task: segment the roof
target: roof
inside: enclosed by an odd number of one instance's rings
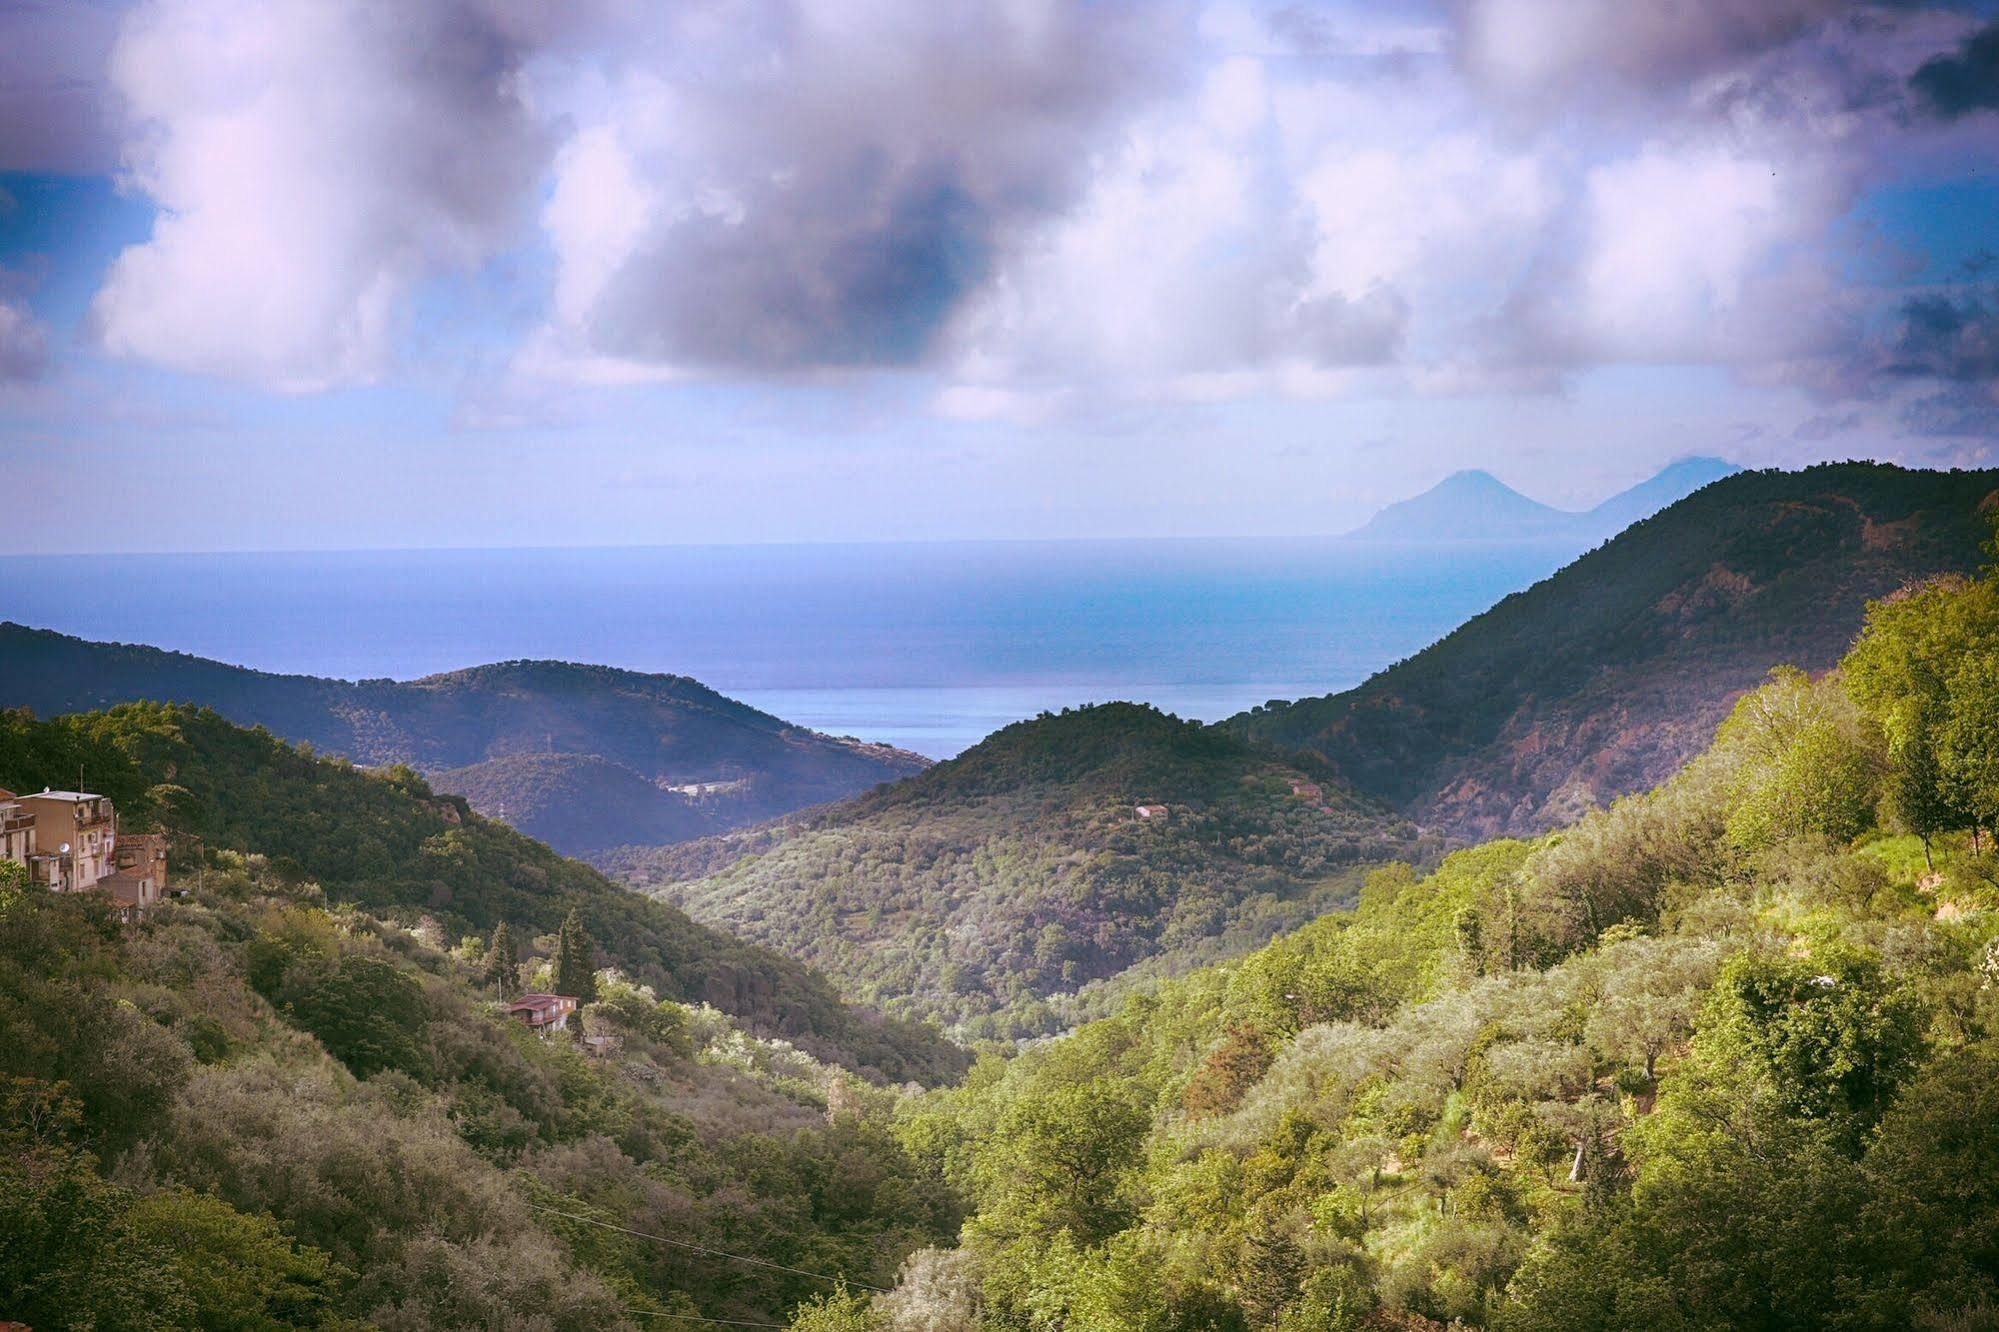
[[[529,993],[522,996],[508,1005],[508,1011],[527,1009],[539,1011],[560,1006],[564,1004],[575,1006],[578,1001],[575,997],[541,993]]]
[[[71,791],[46,790],[40,793],[32,793],[22,799],[49,799],[73,803],[105,799],[101,794]]]

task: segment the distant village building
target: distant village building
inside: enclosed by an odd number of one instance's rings
[[[56,891],[87,891],[96,888],[100,880],[115,871],[115,814],[111,800],[101,795],[84,792],[47,790],[17,797],[18,804],[34,818],[36,850],[30,863],[34,879]]]
[[[21,805],[13,792],[0,789],[0,860],[11,861],[26,868],[32,866],[36,852],[36,822],[33,813]]]
[[[1168,813],[1168,807],[1161,804],[1140,804],[1135,807],[1137,816],[1143,820],[1164,819]]]
[[[569,1016],[576,1011],[578,1001],[575,997],[542,993],[528,993],[507,1006],[509,1016],[518,1017],[529,1030],[539,1034],[565,1030]]]
[[[1310,800],[1315,802],[1321,800],[1323,793],[1320,785],[1309,781],[1299,780],[1293,780],[1290,784],[1291,794],[1295,797]]]
[[[167,892],[167,845],[161,833],[118,835],[113,801],[97,793],[51,790],[20,796],[0,789],[0,857],[27,866],[32,881],[58,892],[99,891],[111,897],[127,919],[144,912]]]
[[[167,886],[167,849],[164,835],[156,833],[123,835],[116,840],[113,856],[114,870],[98,882],[97,889],[110,895],[127,915],[143,913],[165,894]]]

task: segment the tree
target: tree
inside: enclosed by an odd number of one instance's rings
[[[594,1002],[597,996],[593,942],[582,924],[578,910],[572,909],[565,919],[558,934],[553,970],[553,982],[556,993],[577,998],[579,1005]]]
[[[349,955],[334,965],[317,959],[293,966],[285,975],[281,995],[284,1009],[295,1023],[314,1035],[357,1076],[365,1078],[392,1068],[422,1078],[430,1074],[430,1059],[424,1043],[428,1020],[423,992],[418,982],[385,959]]]
[[[1281,1216],[1266,1215],[1260,1224],[1253,1224],[1244,1240],[1237,1284],[1242,1306],[1258,1326],[1272,1327],[1298,1297],[1306,1269],[1305,1257]]]
[[[1210,1054],[1190,1080],[1183,1094],[1183,1104],[1194,1116],[1215,1116],[1233,1111],[1241,1102],[1244,1095],[1269,1069],[1273,1055],[1266,1035],[1250,1024],[1240,1023],[1232,1027],[1220,1046]]]
[[[1696,1083],[1708,1082],[1720,1091],[1744,1076],[1761,1080],[1784,1115],[1829,1127],[1840,1139],[1853,1144],[1878,1119],[1924,1052],[1924,1014],[1915,995],[1892,982],[1874,959],[1851,949],[1829,948],[1812,957],[1742,955],[1723,970],[1696,1046]]]
[[[1079,1245],[1094,1245],[1127,1225],[1135,1213],[1126,1190],[1128,1176],[1139,1163],[1150,1119],[1129,1088],[1106,1082],[1032,1090],[1009,1108],[979,1164],[981,1181],[990,1199],[985,1213],[1011,1230],[1047,1236],[1066,1228]]]
[[[1766,685],[1743,698],[1717,732],[1716,751],[1736,763],[1727,829],[1732,842],[1751,850],[1798,835],[1820,834],[1839,842],[1849,841],[1867,827],[1877,800],[1879,769],[1876,754],[1852,701],[1835,687],[1815,682],[1796,668],[1779,667]]]
[[[1842,674],[1848,692],[1886,734],[1890,756],[1900,769],[1894,784],[1898,811],[1913,831],[1926,836],[1949,827],[1989,828],[1999,816],[1999,572],[1980,579],[1945,578],[1870,605],[1864,632],[1843,663]]]
[[[886,1320],[873,1308],[869,1295],[852,1293],[842,1283],[833,1292],[815,1297],[794,1310],[789,1325],[793,1332],[880,1332]]]
[[[503,1001],[513,999],[519,991],[519,960],[518,951],[509,926],[504,920],[496,926],[489,944],[484,975],[484,981],[497,987],[500,997]]]
[[[269,1328],[316,1326],[328,1312],[330,1282],[340,1274],[322,1250],[294,1245],[275,1222],[266,1217],[247,1216],[218,1199],[175,1188],[136,1201],[125,1220],[130,1231],[172,1258],[168,1265],[196,1307],[195,1325],[218,1332],[262,1332]]]

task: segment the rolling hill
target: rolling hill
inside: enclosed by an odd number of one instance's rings
[[[711,1004],[762,1035],[782,1037],[831,1060],[893,1080],[946,1078],[964,1067],[964,1054],[931,1031],[851,1006],[823,979],[796,961],[698,924],[671,906],[625,891],[588,867],[472,811],[461,797],[435,794],[418,773],[400,765],[375,774],[296,750],[265,732],[236,727],[213,711],[180,705],[137,704],[41,722],[17,711],[0,714],[0,787],[36,790],[53,774],[83,773],[90,788],[113,798],[125,828],[160,822],[183,845],[266,854],[289,875],[319,883],[328,899],[407,923],[429,917],[451,938],[468,931],[488,932],[502,921],[529,935],[552,933],[571,909],[578,911],[606,961],[668,998]]]
[[[626,882],[685,906],[697,918],[799,957],[835,978],[847,993],[897,1012],[960,1023],[968,1034],[1010,1036],[1057,1030],[1079,1011],[1070,995],[1137,969],[1167,971],[1243,951],[1352,897],[1365,864],[1412,854],[1410,830],[1386,809],[1343,788],[1326,766],[1136,705],[1112,704],[1045,715],[1004,729],[956,759],[838,806],[776,826],[612,860]]]
[[[1739,474],[1716,482],[1636,525],[1532,588],[1507,598],[1431,647],[1345,693],[1258,708],[1221,723],[1233,735],[1322,757],[1361,791],[1459,837],[1538,832],[1572,819],[1587,806],[1657,784],[1704,743],[1733,700],[1782,662],[1822,671],[1835,663],[1858,631],[1866,602],[1938,573],[1971,571],[1981,564],[1982,508],[1998,501],[1999,471],[1933,472],[1851,463]]]
[[[98,643],[6,622],[0,625],[0,704],[51,716],[143,700],[189,703],[212,708],[233,721],[369,766],[403,762],[440,778],[444,788],[464,792],[483,813],[500,814],[566,853],[581,854],[619,844],[672,841],[717,832],[850,795],[922,769],[928,761],[910,753],[796,727],[683,677],[544,661],[498,663],[409,681],[349,681],[261,672],[152,647]]]

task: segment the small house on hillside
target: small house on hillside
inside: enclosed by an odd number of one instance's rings
[[[1162,820],[1168,815],[1168,807],[1161,804],[1140,804],[1135,807],[1136,815],[1142,820]]]
[[[167,887],[167,850],[165,837],[159,833],[123,834],[116,839],[112,862],[112,872],[99,879],[96,890],[109,894],[119,905],[122,914],[129,916],[143,913],[165,894]]]
[[[1294,797],[1317,802],[1322,799],[1323,793],[1320,785],[1313,782],[1301,780],[1293,780],[1290,784],[1290,791]]]
[[[508,1014],[521,1020],[530,1031],[544,1035],[550,1032],[565,1030],[569,1016],[577,1010],[578,1002],[575,997],[542,993],[527,993],[507,1006]]]

